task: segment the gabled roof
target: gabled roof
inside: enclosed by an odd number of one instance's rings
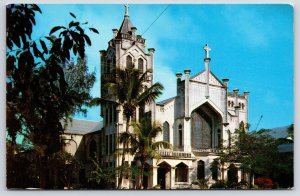
[[[129,16],[124,16],[124,19],[120,27],[119,32],[120,33],[129,33],[127,32],[131,31],[131,27],[133,27],[133,26],[129,18]]]
[[[71,120],[73,121],[68,121],[68,123],[61,122],[64,127],[66,124],[66,128],[64,133],[69,134],[74,134],[83,135],[101,130],[103,127],[103,122],[93,121],[82,120],[76,119]]]
[[[288,137],[288,133],[287,130],[289,126],[282,126],[284,127],[280,127],[272,128],[269,134],[273,137],[276,138],[286,138]]]
[[[174,100],[176,97],[172,97],[172,98],[167,99],[156,103],[156,105],[165,105],[170,102]]]
[[[199,73],[190,78],[190,80],[201,82],[207,83],[206,82],[206,71],[204,70]],[[210,84],[218,86],[222,86],[223,88],[224,84],[223,86],[223,82],[220,81],[211,70],[210,73]]]

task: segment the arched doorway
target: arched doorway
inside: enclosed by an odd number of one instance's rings
[[[230,164],[230,167],[229,165],[227,174],[228,178],[228,184],[231,185],[236,185],[238,182],[238,169],[234,164]]]
[[[188,167],[187,165],[181,162],[181,164],[180,162],[177,166],[176,164],[175,171],[175,181],[178,182],[188,182],[188,178],[189,174]]]
[[[199,162],[198,160],[197,173],[197,177],[200,181],[200,179],[205,179],[205,162],[201,160]]]
[[[171,188],[171,167],[168,163],[164,162],[163,162],[159,164],[157,175],[157,182],[160,186],[161,189],[167,189]]]
[[[218,148],[221,144],[222,136],[222,116],[207,102],[206,102],[196,109],[191,113],[191,129],[192,133],[191,138],[191,143],[192,147],[194,150],[201,149]]]
[[[143,184],[141,185],[143,185],[143,189],[147,189],[149,188],[149,184],[150,170],[150,166],[147,162],[144,166],[143,180]]]

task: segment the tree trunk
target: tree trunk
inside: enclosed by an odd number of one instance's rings
[[[140,178],[140,182],[139,189],[143,188],[143,183],[144,169],[144,164],[145,166],[144,161],[142,161],[141,170]]]
[[[120,172],[119,176],[120,174],[118,181],[118,187],[116,188],[121,189],[122,182],[123,176],[123,169],[125,168],[123,168],[125,161],[125,143],[123,143],[122,156],[121,167]]]
[[[126,143],[123,143],[122,156],[121,166],[120,175],[118,181],[118,187],[116,188],[120,189],[122,188],[123,172],[125,161],[125,147],[128,148],[128,144],[126,140]],[[129,127],[130,117],[126,117],[126,133],[130,132],[129,131]]]

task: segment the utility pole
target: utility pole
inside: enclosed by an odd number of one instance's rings
[[[262,118],[263,118],[263,115],[261,115],[255,129],[256,132],[257,130],[257,129],[260,123]]]

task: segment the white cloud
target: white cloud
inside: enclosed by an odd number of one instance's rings
[[[176,80],[175,74],[172,71],[170,67],[160,64],[156,64],[155,67],[154,82],[160,82],[164,86],[164,90],[162,95],[159,97],[157,101],[161,101],[172,97],[176,95],[176,87],[177,89]]]
[[[269,46],[270,40],[270,35],[272,32],[272,24],[267,23],[262,19],[264,18],[258,14],[260,13],[250,10],[242,9],[241,7],[235,8],[237,7],[226,7],[224,14],[225,20],[228,24],[231,29],[232,27],[232,37],[238,38],[241,42],[245,42],[249,46],[258,47],[262,47],[264,48]]]

